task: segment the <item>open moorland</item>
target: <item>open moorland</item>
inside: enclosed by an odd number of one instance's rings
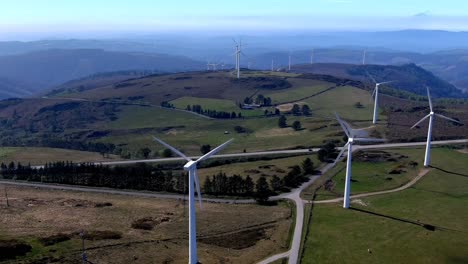
[[[9,253],[16,254],[24,248],[16,245],[28,245],[32,247],[24,256],[18,257],[16,261],[11,259],[10,263],[80,263],[81,243],[79,232],[85,230],[85,243],[89,260],[94,263],[186,263],[188,256],[188,207],[181,200],[165,200],[106,194],[94,194],[7,186],[9,207],[3,195],[0,207],[0,245],[13,247]],[[203,263],[253,263],[267,256],[286,249],[293,212],[287,203],[281,203],[277,206],[267,206],[205,203],[197,215],[199,250],[199,256]],[[3,254],[0,258],[8,263],[7,256]]]

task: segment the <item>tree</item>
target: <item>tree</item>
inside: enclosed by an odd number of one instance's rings
[[[275,115],[280,115],[280,110],[277,108],[275,108]]]
[[[162,156],[165,157],[170,157],[172,156],[172,152],[171,150],[166,148],[166,149],[163,150]]]
[[[255,101],[256,104],[262,105],[264,102],[265,97],[261,94],[258,94]]]
[[[244,188],[246,195],[250,195],[253,194],[254,188],[254,183],[251,177],[248,175],[245,180],[244,184]]]
[[[279,192],[282,188],[282,180],[277,176],[275,175],[271,178],[270,182],[271,188],[274,190],[272,191]]]
[[[302,109],[300,110],[302,110],[302,114],[307,116],[310,115],[310,108],[307,104],[303,104],[305,105],[302,105]]]
[[[318,155],[319,160],[323,162],[333,158],[335,158],[335,153],[336,145],[332,142],[328,142],[319,150]]]
[[[250,97],[246,97],[244,100],[244,103],[247,104],[251,104],[252,103],[252,99]]]
[[[140,151],[141,155],[146,159],[148,158],[151,152],[151,151],[152,150],[147,147],[143,148],[141,148]]]
[[[354,104],[355,108],[363,108],[364,106],[359,102],[358,102]]]
[[[304,175],[309,175],[313,174],[314,170],[314,165],[311,159],[310,158],[306,158],[302,163],[302,168]]]
[[[213,193],[213,185],[212,181],[211,181],[209,176],[208,176],[205,181],[204,184],[203,188],[205,193],[209,194]]]
[[[278,125],[280,128],[284,128],[287,127],[287,122],[286,124],[287,120],[286,117],[283,115],[281,115],[278,121]]]
[[[293,115],[299,115],[301,114],[301,110],[299,105],[298,104],[294,104],[291,111]]]
[[[292,125],[293,129],[297,131],[300,130],[301,130],[302,126],[301,128],[301,124],[300,121],[294,121]]]
[[[255,198],[257,202],[261,204],[266,202],[271,194],[271,190],[270,189],[267,181],[265,177],[263,176],[262,176],[257,180],[256,185],[256,193]]]
[[[211,149],[211,147],[208,143],[207,145],[202,145],[200,148],[201,153],[204,154],[208,153]]]

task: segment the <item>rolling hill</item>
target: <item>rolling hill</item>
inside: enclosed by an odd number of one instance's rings
[[[5,56],[0,57],[0,78],[10,80],[7,82],[2,82],[2,90],[0,90],[0,98],[17,97],[22,97],[37,93],[71,80],[81,78],[98,73],[120,71],[145,71],[172,72],[196,70],[202,69],[205,67],[202,63],[180,56],[174,56],[163,54],[153,54],[112,52],[101,50],[82,49],[76,50],[55,50],[39,51],[17,55]],[[27,83],[23,82],[27,79]]]
[[[291,71],[295,73],[307,73],[329,75],[366,82],[373,82],[371,75],[377,82],[390,81],[397,81],[391,84],[392,87],[421,95],[426,95],[426,86],[430,87],[433,97],[456,97],[454,98],[468,97],[468,94],[462,92],[454,86],[438,77],[426,70],[414,64],[407,64],[399,66],[368,65],[364,65],[322,63],[294,65]]]

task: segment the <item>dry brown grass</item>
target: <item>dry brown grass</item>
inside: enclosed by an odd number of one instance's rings
[[[60,233],[75,234],[69,243],[66,251],[48,252],[36,258],[52,255],[63,263],[72,263],[80,259],[79,254],[80,244],[76,232],[83,229],[89,232],[98,231],[113,231],[122,233],[122,239],[87,241],[89,259],[95,263],[186,263],[188,256],[188,219],[186,209],[182,201],[147,198],[140,198],[118,195],[84,193],[17,187],[9,187],[10,207],[5,206],[4,201],[0,202],[0,239],[21,238],[28,240],[55,235]],[[199,242],[199,258],[204,263],[253,263],[270,255],[287,249],[286,241],[291,220],[291,210],[283,204],[278,206],[266,207],[254,205],[233,205],[204,203],[202,211],[198,209],[197,219]],[[163,217],[169,221],[157,222],[152,230],[142,230],[131,228],[134,221],[147,217],[158,219]],[[95,206],[107,202],[113,206],[99,207]]]

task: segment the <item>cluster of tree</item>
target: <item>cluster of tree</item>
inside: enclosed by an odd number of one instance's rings
[[[201,105],[187,105],[186,110],[189,111],[208,116],[213,118],[222,119],[227,119],[242,118],[242,114],[240,112],[238,113],[234,112],[228,113],[230,112],[212,110],[208,109],[203,109]]]
[[[166,108],[174,108],[174,105],[166,101],[164,101],[160,103],[160,106]]]
[[[247,97],[244,99],[244,103],[247,104],[252,104],[254,103],[261,106],[271,106],[272,104],[272,99],[269,97],[265,97],[264,95],[260,94],[258,94],[254,100],[252,97]]]
[[[278,121],[278,125],[280,128],[284,128],[288,126],[287,124],[287,120],[286,116],[282,115],[281,115]],[[293,129],[297,131],[302,129],[302,125],[300,121],[297,120],[293,122],[292,127]]]
[[[302,115],[309,116],[311,114],[310,111],[310,107],[306,104],[302,105],[302,107],[297,104],[294,104],[291,110],[291,113],[294,115]]]
[[[336,158],[337,154],[336,153],[336,145],[332,142],[327,142],[318,152],[318,157],[320,161],[325,162],[331,161],[331,160]]]
[[[113,167],[84,163],[86,164],[80,164],[69,162],[59,162],[47,163],[44,167],[38,168],[37,167],[25,166],[11,162],[7,165],[2,163],[0,167],[1,174],[3,178],[39,182],[55,183],[64,184],[125,189],[172,192],[181,193],[186,192],[188,187],[186,175],[174,175],[171,170],[167,171],[163,171],[158,167],[154,167],[143,163],[131,166],[121,166]]]
[[[228,176],[224,173],[220,172],[212,177],[207,177],[204,183],[203,187],[205,194],[218,195],[222,195],[245,196],[252,196],[254,193],[254,189],[255,185],[251,177],[247,176],[245,179],[238,175]]]
[[[260,203],[266,202],[271,195],[288,190],[288,189],[297,187],[308,180],[308,175],[312,175],[314,172],[314,164],[310,158],[306,158],[302,163],[301,166],[297,165],[292,167],[285,177],[282,179],[275,175],[271,178],[269,184],[265,177],[261,177],[254,183],[250,176],[245,177],[245,179],[239,175],[228,176],[224,173],[221,172],[211,177],[206,178],[203,188],[205,193],[213,195],[253,196]]]

